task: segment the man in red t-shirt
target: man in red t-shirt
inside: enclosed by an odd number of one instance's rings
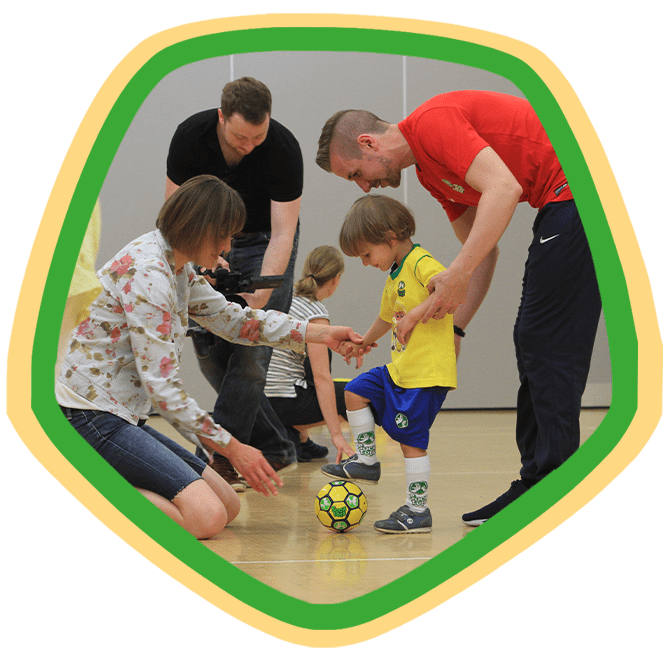
[[[452,314],[461,336],[488,292],[498,255],[497,244],[510,221],[517,204],[524,201],[539,210],[534,225],[534,235],[525,269],[522,297],[514,334],[520,381],[518,397],[517,442],[521,457],[520,480],[514,481],[507,492],[483,508],[463,516],[464,523],[476,527],[504,508],[571,456],[579,446],[579,415],[601,309],[599,292],[590,251],[573,196],[553,148],[535,112],[527,101],[507,94],[483,91],[458,91],[435,96],[398,124],[389,124],[368,111],[352,110],[336,112],[323,127],[316,162],[325,170],[356,183],[367,193],[376,187],[399,187],[403,168],[414,166],[421,185],[441,203],[463,248],[447,269],[431,279],[432,303],[424,319]]]

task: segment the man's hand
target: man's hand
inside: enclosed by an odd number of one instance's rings
[[[249,308],[254,309],[262,309],[267,303],[271,295],[272,289],[259,289],[252,293],[240,293],[240,295],[247,303]]]
[[[229,270],[230,269],[229,264],[223,257],[219,256],[217,259],[216,264],[209,270],[214,271],[219,267]],[[216,284],[216,279],[204,274],[200,274],[213,286],[217,285]],[[208,268],[204,266],[199,267],[202,269]]]
[[[442,319],[448,314],[453,314],[460,305],[465,301],[467,293],[470,277],[459,273],[457,270],[452,267],[432,277],[428,285],[428,289],[435,295],[430,306],[422,317],[422,322],[427,322],[430,318],[438,319]]]

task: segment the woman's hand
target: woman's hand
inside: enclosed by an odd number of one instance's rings
[[[278,495],[277,487],[283,487],[283,482],[263,455],[261,451],[253,447],[243,444],[233,437],[227,446],[223,448],[221,454],[228,458],[234,467],[248,482],[253,489],[265,496]]]
[[[353,343],[352,341],[346,341],[339,347],[339,352],[348,365],[353,358],[356,358],[356,368],[359,369],[363,363],[363,356],[368,353],[373,348],[377,347],[376,343],[369,344],[369,345]]]
[[[361,344],[363,340],[362,336],[355,332],[350,327],[324,325],[320,324],[308,324],[306,331],[306,343],[312,343],[324,344],[328,347],[346,358],[351,351],[351,347]]]

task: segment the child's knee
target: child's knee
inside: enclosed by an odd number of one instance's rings
[[[401,449],[405,458],[419,458],[427,456],[427,450],[421,448],[415,447],[400,443]]]
[[[355,410],[360,409],[368,405],[369,400],[357,394],[347,390],[345,392],[345,398],[346,408],[351,411]]]

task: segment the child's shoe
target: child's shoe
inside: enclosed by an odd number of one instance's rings
[[[374,526],[375,530],[382,533],[395,534],[422,533],[431,532],[432,522],[431,511],[427,508],[423,513],[419,513],[412,510],[407,505],[403,505],[386,519],[375,522]]]
[[[377,462],[372,465],[367,465],[358,460],[357,453],[338,464],[327,464],[322,467],[322,473],[329,477],[340,479],[346,479],[355,482],[370,484],[377,484],[380,478],[381,471],[380,462]]]

